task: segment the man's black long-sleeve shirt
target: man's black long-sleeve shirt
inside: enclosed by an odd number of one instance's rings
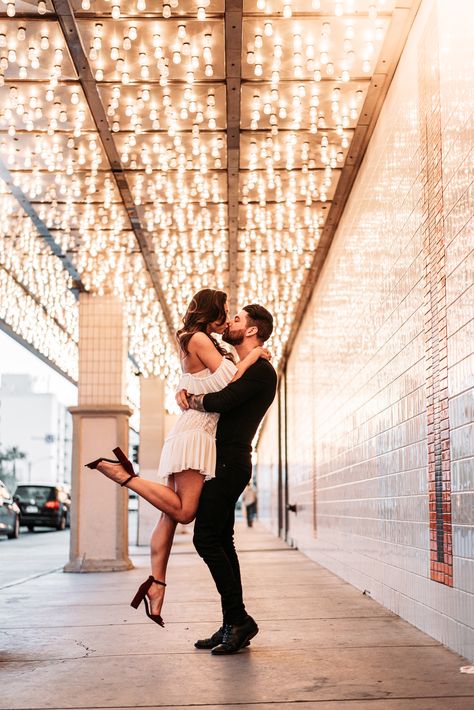
[[[223,390],[203,396],[203,406],[206,411],[220,413],[216,435],[216,444],[218,456],[224,450],[231,447],[251,451],[251,443],[262,419],[273,400],[276,392],[277,378],[275,370],[268,360],[261,358],[248,368],[242,377],[226,386]]]

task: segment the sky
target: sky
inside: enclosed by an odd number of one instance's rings
[[[31,374],[35,379],[34,388],[35,392],[46,392],[55,394],[59,400],[66,406],[71,406],[77,404],[77,388],[66,379],[0,329],[0,376],[4,374]]]

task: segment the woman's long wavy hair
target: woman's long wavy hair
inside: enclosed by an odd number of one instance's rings
[[[216,321],[221,324],[225,322],[227,315],[225,310],[225,306],[227,299],[227,294],[222,291],[211,289],[202,289],[194,295],[188,307],[183,319],[183,327],[177,331],[176,336],[181,350],[185,356],[189,354],[188,348],[189,342],[194,333],[199,332],[204,332],[211,340],[216,348],[223,356],[232,358],[231,354],[213,337],[207,333],[207,326],[211,323]]]

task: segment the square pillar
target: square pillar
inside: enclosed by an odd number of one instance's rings
[[[85,468],[85,463],[101,456],[112,457],[112,449],[118,446],[128,452],[128,424],[131,411],[126,402],[126,368],[128,345],[126,318],[121,301],[114,296],[98,296],[82,293],[79,304],[79,361],[78,406],[70,408],[73,420],[72,500],[70,559],[64,570],[68,572],[113,571],[129,569],[133,566],[128,556],[128,492],[96,471]]]

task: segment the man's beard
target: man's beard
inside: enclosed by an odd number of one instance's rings
[[[240,330],[231,332],[228,327],[224,332],[222,336],[222,340],[227,343],[233,346],[237,346],[243,343],[244,337],[245,329]]]

